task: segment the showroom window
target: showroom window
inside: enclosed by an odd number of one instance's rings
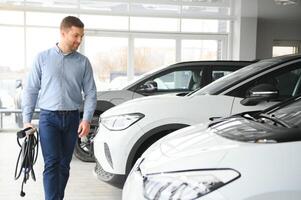
[[[135,75],[140,75],[158,67],[165,66],[172,64],[176,61],[175,57],[176,41],[172,39],[159,39],[139,38],[135,38],[134,41],[134,71]]]
[[[28,27],[26,30],[26,57],[27,57],[26,61],[27,61],[26,66],[31,66],[35,57],[36,57],[37,53],[42,51],[55,45],[55,43],[59,41],[59,29],[57,28],[46,28]]]
[[[221,41],[217,40],[196,40],[192,39],[190,40],[182,40],[182,55],[181,57],[183,61],[200,60],[219,60],[221,59],[221,55],[219,54],[220,50],[220,45]]]
[[[9,95],[14,96],[15,82],[23,81],[37,53],[50,47],[59,41],[59,24],[62,18],[67,15],[79,16],[85,24],[85,37],[79,51],[85,54],[91,61],[98,90],[115,89],[125,85],[129,81],[148,71],[182,61],[199,60],[219,60],[228,58],[229,39],[231,34],[231,23],[234,19],[232,12],[232,0],[217,0],[213,1],[205,0],[114,0],[55,0],[51,1],[37,0],[9,0],[0,1],[0,43],[0,54],[4,55],[0,61],[1,90],[9,90]]]
[[[273,57],[285,55],[292,54],[297,54],[301,52],[301,41],[294,40],[290,41],[286,40],[274,40],[273,43],[273,47],[272,51]]]
[[[122,86],[127,82],[128,50],[128,39],[124,37],[108,37],[90,36],[86,36],[84,41],[85,47],[85,55],[89,58],[92,65],[94,69],[94,77],[98,90],[118,89]]]

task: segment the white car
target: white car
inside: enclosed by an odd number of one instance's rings
[[[79,138],[76,144],[74,155],[82,161],[94,161],[93,146],[93,140],[98,124],[98,119],[100,114],[113,107],[126,101],[137,98],[147,96],[175,93],[180,93],[183,95],[196,89],[204,86],[219,78],[245,66],[254,63],[255,61],[220,61],[190,61],[177,63],[157,69],[153,70],[138,77],[133,81],[125,85],[120,85],[123,87],[118,90],[110,90],[97,92],[97,104],[91,124],[90,134],[87,137]]]
[[[202,124],[179,130],[161,139],[147,150],[137,162],[127,179],[123,191],[123,200],[141,200],[147,199],[166,200],[172,200],[176,199],[187,200],[197,199],[204,200],[287,200],[299,200],[301,196],[301,158],[298,154],[301,150],[301,96],[268,109],[262,112],[252,112],[239,114],[207,124]]]
[[[228,116],[245,111],[257,110],[261,110],[285,99],[301,92],[301,55],[274,58],[260,61],[232,73],[222,78],[193,93],[184,96],[168,95],[142,98],[130,101],[112,108],[102,114],[100,118],[100,122],[97,134],[94,141],[94,153],[97,160],[97,164],[95,170],[99,178],[115,186],[122,187],[124,181],[136,161],[149,146],[162,137],[174,131],[187,126],[207,121],[211,119]]]

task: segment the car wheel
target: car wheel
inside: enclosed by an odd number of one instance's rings
[[[98,179],[109,184],[119,188],[122,189],[123,186],[125,182],[125,176],[123,175],[118,175],[114,174],[104,171],[104,170],[98,161],[96,159],[96,164],[94,170],[95,174],[96,174]]]
[[[79,138],[78,139],[75,145],[75,148],[74,153],[75,157],[82,161],[87,162],[95,162],[94,151],[93,140],[97,132],[98,124],[99,114],[95,114],[93,117],[92,122],[91,120],[90,130],[89,134],[85,137]]]

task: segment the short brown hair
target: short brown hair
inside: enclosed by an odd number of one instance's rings
[[[62,30],[63,29],[67,29],[72,27],[73,26],[80,28],[84,28],[84,23],[78,18],[74,16],[68,16],[66,17],[62,20],[62,21],[60,25],[60,29]]]

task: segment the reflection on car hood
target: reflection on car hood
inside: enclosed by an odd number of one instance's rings
[[[209,129],[207,129],[207,124],[202,124],[195,126],[191,126],[177,131],[171,134],[159,141],[143,154],[144,161],[141,164],[140,168],[142,172],[153,173],[165,171],[175,171],[185,169],[216,168],[224,157],[229,149],[238,147],[240,145],[236,142],[221,137],[215,134]],[[185,160],[185,162],[181,161]]]

